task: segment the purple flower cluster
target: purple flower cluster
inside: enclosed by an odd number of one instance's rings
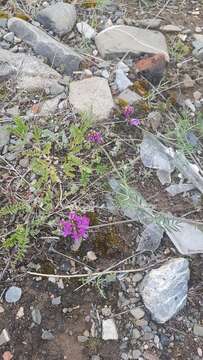
[[[88,141],[92,143],[102,144],[103,142],[103,138],[100,132],[93,130],[91,130],[87,137]]]
[[[123,114],[125,118],[125,120],[127,120],[130,125],[134,126],[138,126],[142,123],[141,122],[140,120],[136,118],[132,118],[132,114],[133,115],[135,110],[133,106],[127,105],[123,110]]]
[[[64,237],[70,236],[74,241],[77,241],[82,239],[86,239],[88,235],[88,231],[90,223],[90,219],[85,215],[79,215],[75,212],[73,211],[68,214],[68,220],[61,220],[60,223],[62,229],[62,233]]]

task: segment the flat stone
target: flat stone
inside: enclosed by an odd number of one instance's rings
[[[33,320],[35,324],[40,325],[41,323],[42,318],[40,310],[37,308],[33,308],[31,313],[32,317],[32,321]]]
[[[0,314],[4,313],[5,310],[4,310],[3,306],[0,305]]]
[[[187,297],[188,287],[188,282],[190,274],[188,260],[181,258],[177,258],[169,261],[157,269],[151,270],[145,277],[141,284],[140,289],[144,304],[151,314],[153,319],[154,320],[159,323],[164,323],[174,316],[179,311],[185,306]]]
[[[57,34],[57,35],[62,36],[71,31],[76,21],[76,11],[74,6],[66,3],[61,2],[53,5],[49,6],[44,9],[40,10],[36,17],[36,20],[47,29],[52,31]]]
[[[116,72],[116,77],[115,82],[118,89],[120,91],[126,90],[129,86],[133,85],[133,84],[128,78],[125,73],[122,69],[117,69]]]
[[[78,337],[78,342],[83,343],[84,343],[88,341],[88,337],[84,336],[78,336],[77,339]]]
[[[1,333],[0,334],[0,346],[10,341],[10,338],[8,333],[6,329],[3,329]]]
[[[161,33],[156,31],[148,30],[131,26],[119,25],[110,27],[100,32],[95,38],[96,45],[100,53],[103,58],[112,58],[125,55],[127,53],[138,55],[141,53],[153,54],[157,54],[161,53],[164,54],[166,61],[169,61],[169,56],[166,41],[164,35]]]
[[[52,305],[60,305],[61,303],[61,296],[57,297],[52,299]]]
[[[6,35],[4,35],[3,39],[8,42],[11,43],[15,42],[14,41],[14,33],[12,32],[7,33]]]
[[[5,297],[6,302],[11,303],[15,303],[20,300],[22,293],[22,292],[21,288],[15,286],[11,286],[11,288],[10,286],[6,292]]]
[[[59,42],[51,37],[39,28],[21,19],[17,18],[12,18],[8,20],[8,27],[10,31],[11,31],[28,45],[32,47],[35,53],[46,58],[50,65],[60,70],[60,72],[70,75],[75,71],[78,70],[81,59],[80,55],[76,53],[73,49]]]
[[[95,122],[101,120],[108,118],[114,106],[113,100],[107,79],[97,77],[93,77],[89,78],[79,81],[74,81],[70,83],[69,100],[75,112],[79,113],[84,112],[91,112],[95,119]]]
[[[155,29],[159,28],[159,27],[161,24],[161,19],[151,18],[147,19],[140,20],[136,22],[136,26],[141,26],[151,29]]]
[[[10,133],[6,126],[0,126],[0,149],[4,146],[8,144],[9,142],[10,137]]]
[[[58,95],[58,96],[33,105],[32,110],[28,111],[27,114],[27,115],[32,117],[33,116],[37,115],[38,116],[49,116],[54,114],[57,112],[58,104],[62,97],[62,95]]]
[[[203,337],[203,325],[201,326],[202,325],[195,324],[194,327],[193,331],[196,336]]]
[[[131,315],[137,320],[139,320],[145,316],[145,313],[141,307],[137,307],[135,308],[130,310]]]
[[[136,61],[135,65],[135,69],[137,73],[142,73],[146,79],[148,79],[152,84],[157,85],[159,84],[164,75],[166,67],[166,62],[164,54],[155,54],[155,55]]]
[[[25,54],[12,53],[6,50],[0,49],[0,80],[8,80],[8,78],[14,78],[16,85],[19,90],[24,90],[28,91],[41,90],[48,89],[58,85],[58,81],[61,79],[61,75],[56,71],[50,67],[34,56],[30,56]],[[2,68],[1,65],[3,63],[7,63],[7,70]],[[18,76],[15,75],[18,74]]]
[[[118,99],[119,99],[126,102],[130,105],[131,105],[142,100],[142,97],[133,91],[129,90],[131,89],[127,89],[123,91],[123,92],[119,94]]]
[[[117,330],[116,325],[113,319],[102,320],[102,339],[105,340],[118,340],[118,334]]]
[[[180,32],[184,29],[183,28],[175,25],[169,24],[170,25],[165,25],[161,27],[161,30],[167,32]]]
[[[155,132],[160,127],[162,119],[162,114],[158,111],[153,111],[148,114],[147,119],[149,122],[151,127]]]

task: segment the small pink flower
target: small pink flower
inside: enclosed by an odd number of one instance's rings
[[[141,125],[141,123],[140,119],[135,118],[131,118],[129,121],[129,124],[133,126],[137,126]]]
[[[134,111],[134,107],[129,105],[128,105],[124,108],[123,112],[123,116],[124,114],[125,118],[128,118],[133,115]]]
[[[103,139],[103,138],[100,132],[94,130],[90,131],[90,132],[87,137],[88,141],[92,143],[102,144],[104,142]]]
[[[86,239],[88,235],[88,231],[90,222],[90,219],[85,215],[79,215],[73,211],[68,214],[68,220],[62,220],[60,221],[60,225],[62,229],[62,233],[64,237],[70,236],[74,241],[77,241],[82,239]]]

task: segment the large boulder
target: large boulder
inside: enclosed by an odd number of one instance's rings
[[[70,4],[64,3],[61,2],[47,7],[39,11],[37,15],[36,20],[46,28],[46,29],[51,30],[56,34],[60,36],[62,36],[71,31],[76,21],[76,11],[74,6]]]
[[[185,306],[187,298],[188,286],[188,281],[190,276],[189,265],[188,260],[181,258],[177,258],[169,261],[165,264],[158,268],[150,271],[145,277],[141,284],[140,289],[143,300],[146,307],[150,312],[152,316],[153,320],[159,323],[164,323],[174,316],[178,312]]]
[[[17,18],[12,18],[8,20],[8,27],[10,31],[15,32],[13,33],[27,44],[32,47],[35,53],[42,56],[47,59],[49,63],[53,68],[57,68],[61,72],[70,75],[76,70],[78,70],[81,59],[80,55],[76,53],[73,49],[59,42],[50,36],[41,29],[21,19]]]
[[[166,41],[164,35],[158,31],[154,31],[135,27],[131,26],[120,25],[116,25],[103,30],[97,35],[95,39],[96,45],[100,53],[103,58],[111,58],[124,55],[128,53],[139,55],[140,53],[155,54],[160,53],[164,55],[167,62],[169,58]]]
[[[107,80],[102,78],[96,77],[93,77],[78,81],[74,81],[70,83],[70,87],[69,100],[75,112],[79,113],[84,112],[88,112],[92,113],[93,117],[95,118],[95,122],[101,120],[108,118],[114,106],[114,104],[110,89]]]
[[[8,80],[12,78],[15,80],[18,89],[23,90],[31,91],[36,90],[47,90],[51,88],[59,86],[58,82],[61,78],[60,74],[37,58],[35,57],[19,53],[14,53],[7,51],[9,50],[0,49],[0,80]],[[7,76],[5,79],[5,68],[7,71]],[[7,64],[6,69],[5,67],[5,63]]]

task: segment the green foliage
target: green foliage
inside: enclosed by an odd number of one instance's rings
[[[182,113],[180,117],[178,119],[174,130],[168,133],[169,137],[173,137],[175,141],[175,145],[177,149],[182,151],[185,155],[189,155],[193,153],[197,148],[198,147],[194,145],[189,142],[188,138],[188,134],[192,131],[201,131],[201,124],[200,119],[194,123],[192,125],[192,121],[187,113]]]
[[[173,58],[175,62],[179,62],[184,59],[184,57],[188,55],[190,52],[190,48],[179,39],[173,43],[172,46],[169,47],[170,54],[172,58]]]
[[[35,157],[32,161],[31,164],[32,171],[39,177],[37,181],[36,182],[36,188],[39,189],[44,185],[48,184],[49,180],[53,184],[57,183],[59,180],[55,167],[48,162],[50,161],[47,160]]]
[[[17,137],[23,141],[27,141],[26,140],[28,133],[29,128],[27,124],[25,123],[21,117],[16,117],[14,120],[14,126],[9,128],[11,132],[12,133]]]
[[[7,250],[9,250],[15,247],[17,248],[17,252],[15,256],[15,259],[18,260],[22,260],[25,255],[28,245],[28,229],[25,227],[21,225],[18,225],[14,233],[12,234],[3,242],[2,247],[3,248]]]
[[[19,212],[23,212],[28,213],[30,210],[31,212],[31,207],[25,202],[18,202],[11,205],[6,205],[6,206],[1,208],[0,211],[0,217],[6,216],[9,215],[15,215]]]

